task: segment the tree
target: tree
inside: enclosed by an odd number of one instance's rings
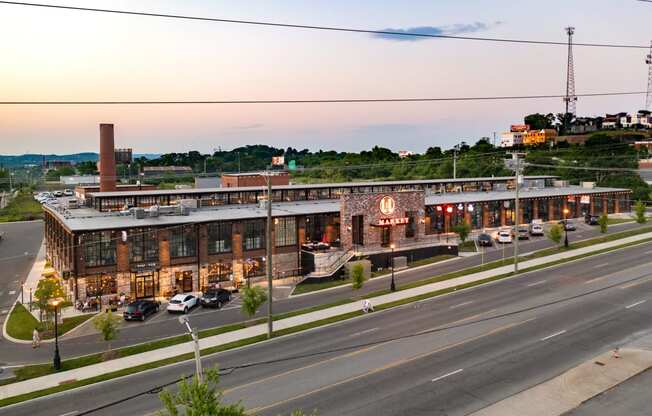
[[[36,299],[33,303],[37,305],[41,312],[46,311],[46,322],[50,322],[54,310],[51,304],[52,300],[63,298],[65,294],[63,287],[59,279],[53,277],[51,278],[43,278],[38,281],[37,287],[34,296]]]
[[[121,320],[118,316],[113,314],[109,309],[105,312],[98,315],[95,319],[93,323],[95,328],[101,333],[103,339],[108,345],[106,354],[108,354],[111,349],[111,341],[115,339],[119,332],[119,324]]]
[[[469,235],[471,230],[471,226],[464,220],[463,222],[456,224],[453,228],[453,232],[455,232],[459,237],[460,241],[462,244],[465,242]]]
[[[92,175],[97,174],[97,167],[96,162],[92,161],[85,161],[83,162],[77,163],[75,167],[76,167],[77,172],[81,175]]]
[[[543,115],[545,114],[536,113],[525,116],[524,121],[525,124],[530,126],[530,130],[537,130],[553,128],[554,116],[551,114]]]
[[[603,214],[599,217],[598,222],[598,223],[600,227],[600,232],[602,233],[606,233],[608,228],[608,216],[605,214]]]
[[[555,243],[558,244],[561,242],[563,230],[561,225],[560,224],[556,224],[552,226],[551,226],[547,234],[548,238]]]
[[[159,396],[166,410],[159,413],[161,415],[178,416],[182,415],[189,416],[246,416],[245,408],[239,403],[227,405],[223,403],[223,393],[218,389],[219,379],[219,373],[216,367],[205,371],[204,376],[205,381],[201,382],[194,376],[190,382],[184,377],[177,385],[178,391],[173,393],[166,389],[161,392]]]
[[[635,205],[634,209],[635,211],[636,222],[640,224],[646,223],[647,222],[646,213],[646,207],[644,203],[643,202],[639,200]]]
[[[352,288],[355,290],[362,288],[364,281],[364,269],[362,265],[360,264],[355,264],[351,269]]]
[[[242,289],[242,306],[241,308],[242,312],[251,318],[256,314],[261,305],[267,301],[267,296],[265,292],[265,289],[259,286],[253,286],[255,287],[246,288]]]

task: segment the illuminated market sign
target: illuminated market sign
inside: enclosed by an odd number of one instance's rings
[[[409,218],[406,217],[402,218],[380,218],[377,225],[380,226],[386,226],[401,225],[408,224],[409,222]]]
[[[384,196],[380,201],[379,207],[382,214],[387,215],[391,215],[394,213],[396,206],[395,199],[390,196]]]

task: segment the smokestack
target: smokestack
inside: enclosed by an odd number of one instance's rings
[[[109,192],[116,191],[116,169],[115,162],[114,139],[114,124],[100,124],[100,192]]]

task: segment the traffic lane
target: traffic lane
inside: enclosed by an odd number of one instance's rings
[[[363,318],[289,337],[276,339],[271,342],[259,344],[242,350],[226,352],[205,360],[206,366],[219,362],[222,368],[237,365],[248,364],[257,359],[266,360],[271,358],[300,357],[295,359],[251,367],[255,370],[255,379],[250,379],[249,369],[238,370],[222,379],[224,387],[247,383],[309,365],[316,360],[327,360],[335,354],[347,354],[355,351],[354,347],[365,348],[369,342],[387,342],[387,334],[398,335],[415,333],[419,330],[429,330],[438,317],[443,316],[449,319],[448,324],[457,324],[457,328],[452,328],[447,331],[464,334],[468,327],[452,320],[460,317],[460,309],[445,309],[437,308],[433,300],[421,302],[425,306],[416,314],[407,305],[400,309],[372,314]],[[133,385],[146,390],[167,381],[174,381],[180,374],[193,372],[193,362],[182,364],[136,375],[129,377],[129,382],[122,381],[110,382],[108,386],[91,386],[85,389],[69,393],[64,397],[48,397],[47,401],[60,400],[61,409],[68,411],[84,409],[133,394],[134,390]],[[563,312],[560,316],[581,316],[581,312],[592,311],[595,316],[601,316],[597,313],[602,308],[622,309],[624,305],[619,305],[613,300],[598,299],[595,306],[588,307],[584,304],[570,303],[579,309],[579,314],[574,311]],[[125,403],[129,411],[134,411],[139,414],[145,411],[154,410],[160,404],[154,399],[141,398],[133,402]],[[553,325],[549,327],[540,327],[547,333],[552,333],[560,321],[558,316],[552,320]],[[28,407],[24,414],[31,414],[30,406],[38,408],[38,400],[21,406],[18,410],[23,411],[23,407]],[[639,291],[629,288],[628,292],[638,296]],[[623,289],[611,289],[612,297]],[[437,338],[448,340],[442,333],[437,334]],[[303,356],[314,352],[321,353],[314,356]],[[650,282],[642,287],[648,291]],[[358,342],[359,337],[363,338],[365,342]],[[345,345],[352,348],[342,350]],[[433,305],[432,310],[426,307]]]
[[[649,329],[649,318],[652,308],[637,312],[618,305],[609,297],[618,290],[611,290],[610,294],[579,304],[566,305],[547,312],[537,311],[535,320],[464,343],[444,352],[436,351],[406,362],[388,363],[363,377],[345,379],[310,393],[298,394],[292,399],[276,400],[261,410],[260,415],[286,414],[295,409],[307,411],[317,410],[320,415],[403,415],[466,415],[549,379],[593,357],[600,352],[625,342],[632,334]],[[644,289],[645,296],[652,296],[652,284],[647,284]],[[642,294],[630,291],[630,302]]]
[[[620,416],[624,415],[633,416],[650,416],[650,402],[649,398],[650,388],[652,384],[652,370],[648,370],[635,376],[605,392],[583,403],[576,409],[568,413],[566,416]]]
[[[0,233],[5,233],[0,241],[0,267],[2,271],[0,275],[0,325],[2,325],[14,302],[20,294],[21,286],[25,280],[32,266],[43,239],[43,221],[38,221],[28,222],[0,223]],[[4,361],[1,357],[0,361]]]
[[[644,261],[647,257],[645,253],[651,250],[652,243],[646,243],[626,249],[600,255],[599,261],[594,258],[582,260],[558,266],[554,268],[526,274],[515,279],[504,280],[474,288],[457,294],[473,298],[471,305],[463,305],[465,310],[483,312],[485,306],[499,307],[505,304],[534,294],[553,293],[557,285],[571,285],[584,283],[581,279],[591,280],[603,276],[610,272],[621,271],[631,264]],[[176,323],[176,315],[169,316],[163,311],[157,316],[152,317],[144,323],[136,322],[124,327],[118,340],[112,342],[115,347],[150,341],[166,336],[185,334],[185,328]],[[244,317],[238,308],[228,309],[223,310],[209,310],[195,309],[190,315],[192,324],[202,328],[208,328],[242,321]],[[96,334],[66,340],[61,344],[64,357],[72,357],[102,350],[106,344]],[[6,357],[19,357],[13,363],[46,361],[50,359],[50,351],[44,348],[35,351],[28,346],[15,344],[5,347]],[[282,313],[311,306],[309,300],[301,297],[275,301],[275,313]],[[458,301],[448,296],[440,298],[440,303],[446,307],[466,302],[468,299]],[[610,266],[594,268],[595,262],[599,263],[608,262]],[[264,316],[264,305],[257,316]],[[347,297],[351,297],[352,291],[348,288]],[[399,277],[399,286],[404,281]],[[556,271],[551,276],[551,269]]]

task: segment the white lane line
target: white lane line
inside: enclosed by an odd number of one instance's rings
[[[362,331],[349,335],[349,337],[353,337],[362,335],[377,331],[381,328],[376,327],[378,328],[373,328],[366,330]]]
[[[13,291],[9,291],[8,294],[9,295],[13,295],[17,292],[14,290]]]
[[[468,301],[450,307],[450,309],[454,309],[471,304],[474,302],[472,301]]]
[[[3,315],[8,313],[9,311],[10,310],[5,310],[7,309],[0,311],[0,314],[4,314]]]
[[[536,282],[526,285],[529,287],[532,287],[537,286],[543,284],[544,284],[548,281],[545,280],[540,281]]]
[[[79,413],[80,412],[76,410],[74,411],[59,415],[62,416],[71,416],[75,415]]]
[[[610,265],[608,264],[610,263],[603,263],[605,264],[600,264],[593,267],[594,268],[599,269],[597,268],[602,268]]]
[[[644,254],[652,254],[652,250],[650,250],[643,253]]]
[[[626,309],[629,309],[642,304],[646,302],[648,300],[643,300],[638,302],[637,302],[627,306],[626,305]]]
[[[552,338],[563,334],[566,333],[566,330],[563,330],[556,333],[550,335],[541,339],[541,341],[545,341]]]
[[[432,382],[436,382],[443,379],[448,377],[462,372],[463,370],[464,369],[459,369],[454,371],[432,379]]]
[[[599,281],[606,279],[609,276],[604,276],[600,277],[594,278],[584,282],[584,284],[588,284]]]

